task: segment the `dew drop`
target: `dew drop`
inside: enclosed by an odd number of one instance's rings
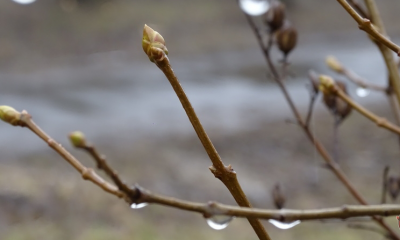
[[[140,209],[145,207],[149,204],[147,203],[140,203],[138,204],[134,203],[129,206],[133,209]]]
[[[270,5],[268,1],[266,0],[240,0],[239,3],[241,9],[247,14],[253,16],[258,16],[263,14],[266,13],[269,8]]]
[[[370,91],[369,89],[361,88],[357,88],[356,91],[357,96],[362,98],[368,96],[370,92]]]
[[[37,0],[12,0],[12,1],[17,3],[20,4],[25,4],[23,5],[27,4],[30,4],[36,1]]]
[[[220,215],[215,215],[211,217],[206,219],[207,223],[212,229],[217,230],[221,230],[226,228],[233,219],[235,217],[230,216]]]
[[[297,225],[301,223],[301,222],[302,221],[298,220],[292,222],[286,223],[288,222],[281,222],[273,219],[269,219],[271,220],[268,220],[271,224],[280,229],[283,229],[284,230],[292,228]]]

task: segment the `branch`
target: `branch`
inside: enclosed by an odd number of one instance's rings
[[[359,25],[359,28],[364,31],[370,35],[375,39],[393,51],[398,55],[400,54],[400,47],[391,41],[386,37],[379,32],[373,25],[369,19],[361,17],[350,5],[346,0],[337,0],[343,7],[353,18]]]
[[[346,102],[357,111],[372,121],[377,124],[377,126],[387,129],[397,134],[400,134],[400,127],[397,126],[393,124],[386,119],[378,116],[363,107],[357,103],[347,96],[347,94],[345,93],[336,85],[334,80],[330,77],[321,74],[320,78],[320,82],[321,86],[324,90],[322,91],[327,91],[329,95],[330,94],[334,94],[336,95]]]
[[[146,25],[144,26],[142,45],[145,52],[148,56],[150,61],[154,62],[156,65],[166,76],[178,97],[195,131],[210,159],[213,165],[209,168],[216,178],[220,179],[228,189],[238,204],[240,206],[251,207],[250,203],[242,189],[237,179],[236,173],[231,165],[227,166],[224,165],[218,153],[204,129],[179,81],[173,71],[167,56],[168,52],[165,46],[165,42],[162,36],[157,32]],[[262,240],[269,240],[270,238],[259,220],[248,218],[249,221],[257,235]]]
[[[400,75],[398,71],[397,64],[394,59],[392,54],[386,47],[390,48],[393,51],[400,57],[400,47],[385,37],[386,33],[376,5],[373,0],[364,0],[370,13],[373,23],[377,25],[377,28],[373,26],[373,25],[369,19],[363,18],[348,4],[346,0],[338,0],[339,2],[350,15],[356,20],[359,25],[360,29],[365,31],[373,37],[373,41],[376,43],[382,54],[389,72],[389,79],[390,85],[393,89],[396,95],[398,104],[400,105]]]
[[[357,10],[357,11],[361,16],[361,17],[365,18],[369,18],[368,14],[366,12],[356,0],[348,0],[349,4],[352,5],[353,8]]]
[[[359,76],[351,70],[342,65],[342,63],[337,60],[334,56],[328,56],[326,59],[326,63],[330,69],[336,72],[336,73],[344,75],[345,77],[360,87],[364,88],[383,92],[387,93],[388,91],[387,87],[384,87],[370,83],[361,77]]]
[[[364,205],[368,205],[367,202],[355,188],[341,169],[337,163],[335,163],[322,144],[316,138],[302,119],[290,96],[287,91],[282,79],[280,77],[271,59],[269,54],[270,44],[267,45],[267,47],[264,45],[262,37],[256,25],[253,20],[249,15],[245,14],[247,20],[250,26],[251,27],[264,56],[268,66],[271,71],[274,79],[277,83],[281,89],[298,123],[302,128],[309,139],[331,170],[336,176],[343,184],[348,190],[355,199],[360,203]],[[396,233],[381,219],[377,217],[372,217],[375,221],[389,232],[394,239],[400,240]]]

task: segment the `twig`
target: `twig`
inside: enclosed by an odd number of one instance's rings
[[[41,129],[35,124],[31,117],[26,111],[22,111],[20,119],[20,126],[26,127],[38,136],[60,155],[72,166],[82,175],[83,179],[91,181],[100,187],[105,191],[114,195],[120,198],[125,197],[123,192],[119,191],[117,187],[106,181],[96,173],[93,169],[85,167],[85,166],[58,143],[49,136]]]
[[[367,13],[358,2],[359,1],[353,0],[348,0],[349,4],[353,6],[353,8],[357,10],[357,11],[361,16],[361,17],[365,18],[369,18],[368,14]]]
[[[310,70],[308,75],[311,83],[311,88],[310,93],[311,97],[309,105],[305,122],[305,126],[306,125],[308,129],[310,124],[315,102],[318,96],[319,91],[318,88],[318,80],[317,75],[315,72],[311,71]]]
[[[323,77],[328,80],[326,81],[320,81],[321,85],[333,94],[335,94],[350,105],[350,106],[363,115],[372,121],[377,124],[377,126],[387,129],[397,134],[400,134],[400,127],[397,126],[393,124],[386,119],[378,116],[363,107],[347,96],[347,94],[342,91],[339,87],[337,87],[333,79],[329,77],[325,76]]]
[[[324,160],[329,166],[332,171],[348,190],[356,200],[360,203],[364,205],[368,205],[367,201],[365,200],[350,182],[348,178],[340,168],[338,164],[334,162],[332,158],[328,153],[321,143],[317,140],[308,127],[302,119],[290,96],[287,91],[285,86],[281,80],[279,75],[270,57],[269,52],[269,48],[264,45],[262,38],[255,24],[252,19],[249,15],[245,14],[247,20],[254,33],[270,70],[273,75],[275,80],[282,91],[295,117],[299,124],[303,129],[305,133]],[[381,219],[374,216],[373,219],[390,233],[395,239],[400,240],[396,233]]]
[[[218,153],[204,129],[179,81],[172,69],[166,52],[163,48],[165,48],[164,41],[161,35],[145,25],[143,40],[143,48],[149,57],[164,74],[169,81],[180,101],[196,133],[208,155],[213,165],[209,168],[216,178],[220,179],[228,189],[238,204],[240,206],[251,207],[250,203],[242,189],[237,179],[236,173],[231,165],[227,166],[224,165]],[[248,218],[249,222],[260,239],[261,240],[269,240],[270,238],[261,222],[257,219]],[[158,39],[162,38],[162,42],[155,40],[153,43],[151,37],[154,34]],[[149,38],[150,36],[150,41],[146,42]]]
[[[386,202],[387,186],[387,178],[389,170],[389,166],[387,166],[384,168],[383,175],[382,191],[381,204],[385,204]]]
[[[397,101],[400,105],[400,76],[398,70],[397,65],[391,53],[385,46],[392,50],[398,55],[400,55],[400,47],[385,37],[386,33],[378,12],[377,8],[373,0],[364,0],[370,13],[372,21],[378,28],[374,27],[370,20],[362,17],[348,4],[346,0],[337,0],[343,7],[355,20],[359,24],[359,28],[364,31],[371,35],[378,46],[385,60],[389,73],[390,78],[389,79],[397,98]]]
[[[397,54],[400,54],[400,47],[391,41],[386,37],[379,32],[373,25],[369,19],[361,17],[350,5],[346,0],[337,0],[343,7],[353,18],[359,25],[359,28],[369,34],[377,40],[389,48]]]
[[[373,226],[369,226],[364,224],[351,223],[347,225],[349,228],[365,230],[374,232],[382,235],[386,238],[391,239],[391,235],[379,228]]]

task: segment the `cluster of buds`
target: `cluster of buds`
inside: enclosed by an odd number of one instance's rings
[[[272,2],[270,7],[264,16],[264,23],[268,26],[270,33],[275,35],[277,44],[280,50],[284,55],[285,60],[287,56],[295,47],[297,42],[297,30],[293,26],[286,18],[285,5],[278,0]]]
[[[320,83],[319,87],[323,95],[323,101],[326,106],[330,111],[336,117],[341,121],[345,119],[351,112],[352,108],[349,104],[340,98],[336,95],[334,90],[335,88],[339,89],[348,95],[347,90],[346,84],[340,81],[334,80],[330,77],[322,74],[319,78]]]

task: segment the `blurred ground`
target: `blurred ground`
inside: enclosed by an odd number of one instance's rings
[[[233,164],[246,193],[256,207],[273,208],[270,191],[276,182],[281,182],[288,200],[287,208],[312,208],[337,206],[346,203],[356,203],[334,176],[321,166],[322,161],[298,127],[284,121],[293,118],[277,87],[266,76],[265,64],[244,18],[234,1],[223,0],[219,1],[123,1],[80,1],[78,6],[67,0],[59,1],[39,0],[33,4],[21,6],[10,1],[0,1],[0,103],[28,110],[40,126],[69,149],[88,166],[93,166],[91,159],[69,147],[66,136],[72,130],[83,130],[128,182],[137,183],[153,191],[188,200],[204,202],[210,200],[235,204],[227,190],[208,171],[209,161],[167,81],[145,57],[140,46],[142,26],[147,22],[165,37],[173,66],[211,138],[226,164]],[[77,173],[27,130],[0,124],[0,239],[141,239],[256,239],[246,220],[235,219],[225,231],[215,231],[209,228],[201,216],[154,205],[140,210],[130,210],[122,201],[109,196],[91,184],[81,180]],[[322,61],[327,54],[334,54],[348,66],[376,83],[386,84],[385,68],[378,52],[336,1],[290,1],[289,17],[300,30],[299,46],[291,57],[289,89],[301,111],[306,112],[308,98],[306,73],[310,68],[329,74]],[[379,129],[355,112],[340,128],[340,162],[344,170],[370,203],[378,203],[380,198],[382,169],[389,163],[393,175],[399,171],[399,152],[397,138],[389,132]],[[379,235],[347,228],[345,223],[306,222],[284,232],[264,222],[272,238],[287,239],[376,239]],[[313,127],[316,134],[331,150],[333,120],[318,100]],[[378,93],[371,93],[367,98],[357,98],[354,86],[350,86],[350,94],[359,102],[389,119],[393,119],[385,97]],[[392,39],[398,40],[400,29],[397,24],[399,4],[386,0],[378,3]],[[397,223],[394,216],[387,221],[395,228]]]

